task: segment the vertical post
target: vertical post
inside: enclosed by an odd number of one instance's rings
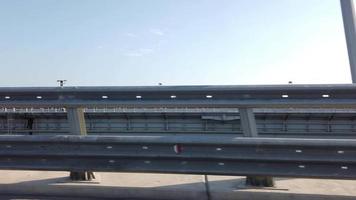
[[[241,125],[244,137],[258,137],[258,135],[255,118],[252,108],[241,108],[239,109]]]
[[[356,83],[356,25],[355,12],[353,0],[340,0],[341,7],[343,19],[344,29],[345,33],[348,52],[350,66],[352,79],[352,83]]]
[[[68,107],[67,110],[67,118],[69,126],[69,133],[72,135],[87,135],[85,119],[84,114],[84,108],[78,107]],[[71,171],[70,174],[70,178],[73,180],[81,181],[82,180],[91,180],[95,178],[94,173],[90,171]]]
[[[69,125],[69,133],[72,135],[87,135],[85,120],[84,113],[84,109],[79,107],[69,107],[71,108],[67,108],[67,117]]]
[[[239,108],[240,118],[242,130],[244,137],[258,137],[258,134],[256,122],[253,110],[252,108]],[[274,186],[274,182],[273,177],[267,176],[247,176],[246,179],[246,185],[257,186],[269,187],[273,187]]]
[[[33,135],[33,131],[31,130],[33,130],[34,118],[30,117],[28,118],[27,119],[27,127],[25,127],[29,130],[28,134],[30,135]]]
[[[12,128],[13,122],[14,121],[13,114],[11,113],[7,113],[7,134],[12,134],[12,132],[13,126]]]

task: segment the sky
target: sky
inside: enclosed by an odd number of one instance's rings
[[[339,0],[177,0],[0,0],[0,65],[1,71],[0,86],[57,86],[57,79],[67,79],[67,86],[106,86],[139,85],[204,85],[286,84],[290,81],[296,84],[338,83],[351,83],[351,78]]]

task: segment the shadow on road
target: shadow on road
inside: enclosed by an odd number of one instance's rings
[[[109,199],[112,197],[128,200],[147,199],[170,199],[169,196],[173,197],[172,199],[198,199],[208,199],[203,182],[199,182],[186,184],[174,184],[155,187],[138,187],[104,186],[97,182],[92,182],[74,183],[70,181],[68,177],[54,178],[26,181],[10,184],[0,184],[1,191],[9,191],[10,194],[6,194],[0,195],[0,199],[11,200],[66,200],[70,199],[77,200],[90,199],[89,197],[96,197],[91,199]],[[355,200],[356,196],[336,195],[308,194],[296,193],[291,193],[287,188],[252,188],[244,186],[244,178],[236,178],[224,180],[213,180],[209,181],[210,194],[211,200],[228,199],[240,199],[263,200],[267,199],[280,200],[284,199],[303,200]],[[280,181],[287,180],[286,178],[279,178],[275,181]],[[14,195],[21,195],[19,196],[12,196]]]

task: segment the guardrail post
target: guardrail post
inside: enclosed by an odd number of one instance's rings
[[[72,135],[87,135],[85,119],[84,114],[84,108],[76,107],[68,107],[70,108],[66,108],[67,112],[67,118],[69,126],[69,133]],[[80,181],[85,180],[91,180],[95,178],[94,173],[90,171],[71,171],[70,174],[70,179]]]
[[[255,118],[252,108],[241,108],[239,109],[241,125],[244,137],[258,137],[258,135]]]
[[[7,134],[12,134],[12,128],[14,119],[13,118],[13,114],[11,113],[7,113],[6,117],[7,125],[6,124],[7,130]]]
[[[69,133],[72,135],[87,135],[85,120],[84,115],[84,109],[79,107],[73,107],[69,108],[66,108],[67,112],[67,117],[69,125]]]
[[[26,128],[27,128],[29,132],[28,133],[29,135],[33,135],[33,130],[34,118],[33,117],[29,117],[28,119],[27,117],[27,123]]]
[[[242,130],[244,137],[258,137],[258,134],[256,122],[253,110],[253,108],[239,108],[240,118]],[[257,186],[269,187],[273,187],[274,186],[274,182],[273,177],[265,176],[247,176],[246,179],[246,185]]]

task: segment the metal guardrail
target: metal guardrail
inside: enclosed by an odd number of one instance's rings
[[[92,136],[0,136],[0,169],[50,170],[82,170],[128,172],[148,172],[202,174],[237,175],[263,175],[276,176],[333,178],[352,179],[356,178],[356,140],[296,139],[258,138],[246,138],[227,136],[187,136],[135,136],[96,137]]]
[[[286,85],[282,86],[181,86],[129,87],[86,87],[32,88],[0,88],[0,108],[66,108],[69,133],[83,136],[0,136],[0,169],[25,169],[81,171],[157,172],[162,173],[177,173],[268,176],[310,177],[356,179],[356,140],[327,139],[302,139],[260,138],[253,109],[280,108],[289,109],[293,108],[300,109],[356,109],[356,85]],[[236,138],[231,135],[202,135],[196,136],[188,134],[183,136],[172,135],[162,136],[87,136],[86,124],[84,116],[84,108],[111,108],[136,108],[191,108],[195,109],[204,108],[211,108],[238,109],[242,133],[245,138],[240,137]],[[327,126],[331,130],[331,121]]]
[[[55,87],[33,88],[0,88],[0,107],[15,108],[22,108],[43,107],[48,108],[77,106],[98,108],[103,107],[147,108],[247,108],[338,108],[356,108],[356,85],[350,84],[327,84],[323,85],[275,85],[253,86],[164,86],[130,87]]]

